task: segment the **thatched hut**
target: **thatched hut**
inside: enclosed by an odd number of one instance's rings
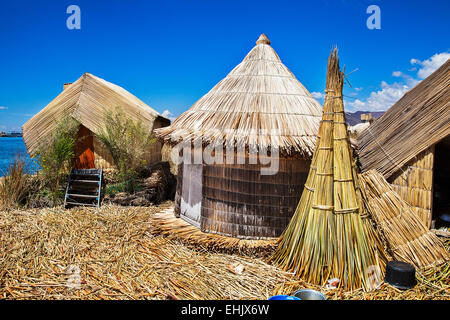
[[[380,118],[360,134],[358,138],[358,143],[360,151],[360,159],[363,171],[375,169],[392,185],[394,190],[410,205],[425,224],[430,227],[433,219],[443,212],[450,212],[450,170],[448,164],[450,160],[450,59],[440,68],[409,91]]]
[[[307,176],[321,117],[321,106],[281,61],[263,33],[242,62],[187,111],[181,115],[169,126],[156,131],[157,136],[173,145],[185,140],[198,152],[194,145],[200,145],[200,153],[208,148],[227,147],[222,156],[213,163],[188,163],[184,162],[179,165],[175,213],[204,232],[215,233],[238,238],[257,239],[279,236],[288,223],[296,207]],[[263,174],[264,161],[277,155],[278,169],[268,174]]]
[[[30,155],[34,155],[43,142],[47,141],[58,125],[58,120],[68,116],[72,117],[80,123],[78,134],[78,142],[75,148],[78,156],[75,162],[75,167],[80,169],[95,168],[109,168],[113,166],[113,159],[94,135],[104,128],[105,111],[114,109],[119,106],[126,115],[134,120],[140,119],[145,125],[152,129],[160,128],[169,125],[170,121],[151,108],[126,90],[91,74],[85,72],[76,82],[64,84],[64,90],[43,109],[22,126],[23,138]],[[148,150],[147,161],[151,163],[161,160],[161,143],[157,142],[152,146],[152,150]]]

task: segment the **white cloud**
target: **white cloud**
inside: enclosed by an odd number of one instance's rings
[[[381,90],[375,92],[371,92],[370,96],[364,100],[357,99],[353,101],[346,101],[346,106],[350,107],[349,109],[365,111],[385,111],[392,105],[402,97],[409,89],[408,85],[396,82],[397,83],[389,84],[383,80],[381,83]]]
[[[170,120],[172,123],[176,118],[173,113],[172,113],[168,110],[164,110],[161,115],[166,118]]]
[[[427,77],[431,74],[436,70],[449,59],[450,59],[450,53],[448,52],[442,52],[444,53],[439,53],[435,54],[427,60],[421,61],[417,59],[411,59],[410,63],[413,65],[416,64],[420,66],[417,75],[419,78],[423,79]]]
[[[8,109],[8,107],[2,106],[0,106],[0,110],[4,110]]]
[[[401,79],[399,81],[390,84],[385,81],[381,81],[380,90],[371,92],[368,98],[362,100],[358,99],[351,101],[345,101],[345,106],[351,111],[361,110],[362,111],[385,111],[391,107],[395,103],[409,90],[414,87],[423,79],[431,74],[450,58],[450,53],[446,52],[435,54],[428,59],[422,61],[415,59],[411,59],[410,63],[413,65],[418,65],[419,69],[413,68],[408,71],[417,71],[417,78],[398,70],[392,72],[392,76],[399,78]]]
[[[322,99],[326,96],[323,93],[319,92],[311,92],[311,95],[316,99]]]
[[[409,88],[411,88],[417,85],[420,81],[421,80],[416,79],[411,76],[400,71],[395,71],[391,74],[395,77],[398,77],[403,79],[406,84],[407,84]]]

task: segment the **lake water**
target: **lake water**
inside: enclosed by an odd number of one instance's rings
[[[28,154],[22,137],[0,137],[0,176],[3,176],[6,172],[9,166],[14,160],[15,157],[19,154],[29,165],[32,172],[36,171],[36,167],[35,162],[31,160]]]

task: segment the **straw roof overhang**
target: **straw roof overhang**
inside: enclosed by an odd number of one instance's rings
[[[166,125],[170,125],[170,120],[163,117],[156,111],[124,89],[114,84],[97,77],[89,73],[85,73],[75,82],[69,86],[44,108],[27,122],[22,127],[24,140],[28,151],[33,156],[41,143],[46,140],[53,133],[57,126],[60,119],[67,116],[71,116],[93,132],[97,133],[103,128],[105,111],[120,106],[125,114],[134,120],[140,119],[144,124],[153,129],[154,120],[159,119]]]
[[[262,34],[254,47],[240,64],[235,67],[231,72],[188,110],[181,115],[169,126],[156,131],[157,136],[163,140],[172,144],[185,140],[197,142],[201,140],[202,144],[228,144],[236,147],[263,148],[278,147],[281,151],[294,152],[299,152],[304,155],[310,157],[313,151],[321,117],[321,106],[281,61],[274,49],[270,46],[270,42],[266,35]]]
[[[380,118],[358,136],[358,144],[360,151],[360,160],[364,171],[375,169],[388,178],[398,171],[418,154],[437,143],[450,134],[450,58],[440,68],[409,91]]]

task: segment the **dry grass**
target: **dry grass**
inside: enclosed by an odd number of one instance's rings
[[[450,300],[450,261],[438,267],[431,267],[416,271],[417,285],[413,288],[409,290],[400,290],[383,282],[379,287],[374,290],[368,292],[361,289],[350,291],[346,291],[339,289],[322,290],[326,294],[327,299],[338,300],[344,299],[347,300]],[[275,289],[274,294],[291,294],[297,290],[303,288],[310,288],[320,291],[321,287],[308,284],[303,281],[292,281],[283,284]],[[450,252],[450,238],[445,241],[446,250]]]
[[[4,173],[4,177],[0,177],[0,210],[10,208],[15,208],[25,204],[26,203],[26,199],[35,182],[31,175],[29,173],[30,171],[24,159],[18,154],[5,172],[0,172],[0,174]]]
[[[238,253],[244,255],[249,255],[253,257],[265,257],[272,253],[276,243],[276,238],[256,240],[248,239],[243,239],[226,236],[219,234],[202,232],[201,230],[180,218],[175,217],[173,207],[157,214],[153,218],[153,226],[152,233],[156,234],[160,234],[172,239],[176,239],[188,246],[196,248],[200,248],[217,252],[230,253]]]
[[[258,259],[192,250],[178,242],[161,237],[152,236],[149,231],[152,214],[162,207],[137,208],[110,206],[104,206],[99,210],[83,208],[65,210],[61,208],[30,211],[20,211],[0,212],[0,297],[11,299],[164,299],[168,298],[191,299],[267,299],[275,286],[289,279],[288,275],[265,263]],[[71,290],[66,286],[71,266],[80,267],[81,283],[81,290]],[[242,275],[232,272],[237,265],[245,266]]]
[[[324,290],[323,287],[309,284],[301,280],[294,280],[290,282],[283,283],[274,290],[274,294],[291,294],[297,290],[307,288],[318,290],[326,294],[327,299],[338,300],[344,299],[347,300],[450,300],[450,261],[438,266],[434,266],[421,269],[416,271],[417,285],[413,288],[409,290],[400,290],[383,282],[374,290],[368,291],[361,289],[350,291],[345,291],[341,289],[336,289]],[[450,253],[450,238],[443,240],[446,252]]]
[[[188,247],[174,240],[151,234],[149,228],[154,213],[168,207],[172,203],[165,203],[159,207],[142,208],[134,207],[103,206],[99,209],[79,208],[68,210],[61,208],[36,210],[0,212],[0,297],[8,299],[220,299],[266,299],[277,292],[291,293],[295,290],[309,286],[261,260],[246,256],[222,254]],[[380,290],[366,293],[361,291],[345,292],[338,290],[324,291],[330,299],[450,299],[449,264],[437,269],[431,269],[413,290],[401,292],[385,284]],[[68,270],[71,265],[80,267],[81,289],[69,289],[66,285],[69,277]],[[239,265],[245,269],[239,274]]]

